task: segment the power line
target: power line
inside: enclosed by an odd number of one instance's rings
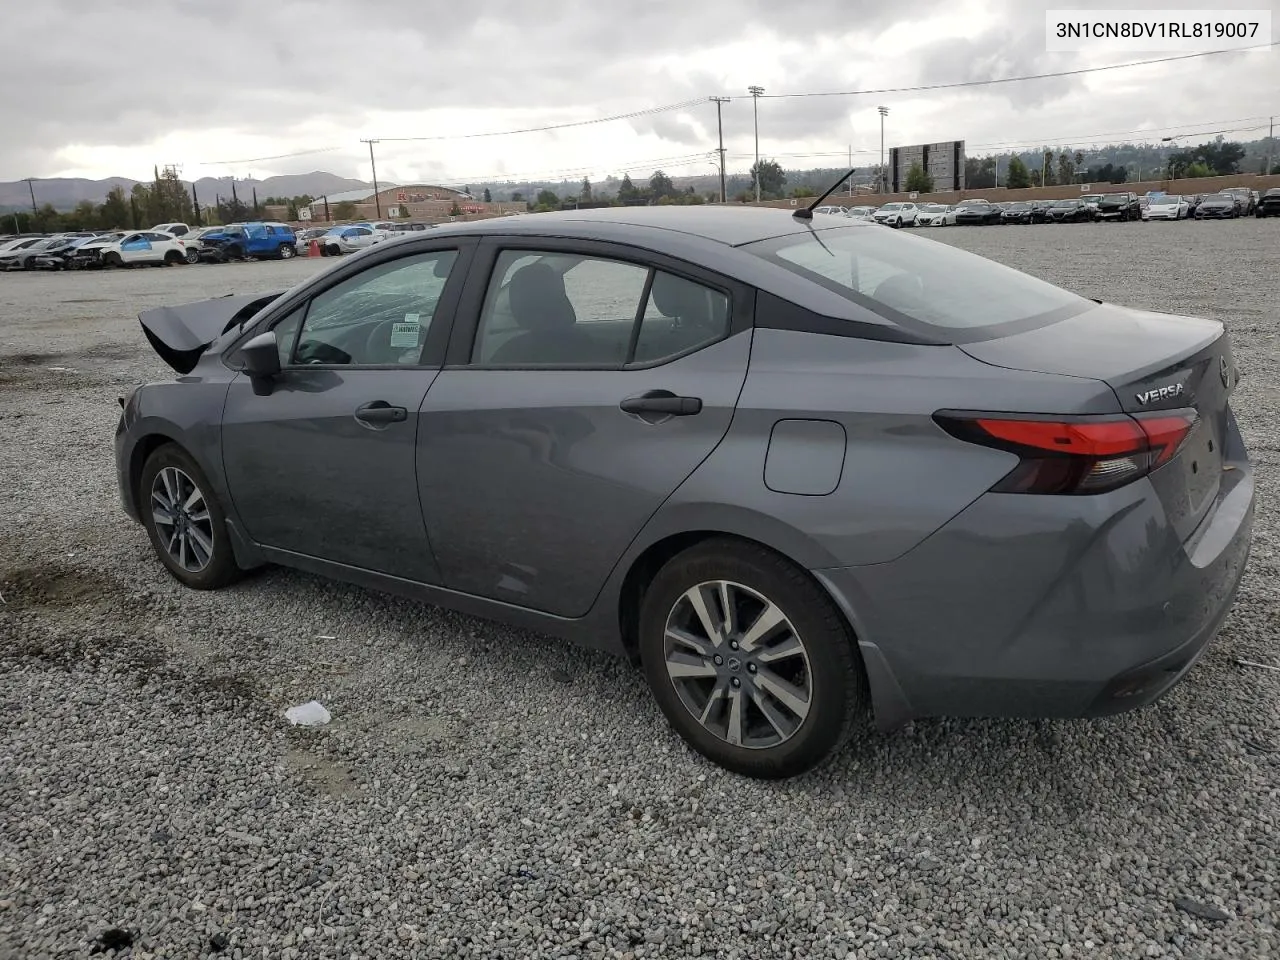
[[[689,108],[709,102],[704,96],[695,99],[609,116],[512,130],[462,134],[451,134],[413,137],[383,137],[378,139],[388,142],[412,142],[453,140],[495,137],[549,131],[578,127],[639,117]]]
[[[350,149],[344,146],[327,147],[277,155],[229,160],[203,161],[196,164],[199,166],[231,166],[264,161],[299,157]]]
[[[1030,75],[890,88],[847,91],[765,94],[764,98],[796,98],[852,96],[916,92],[984,86],[1032,80],[1066,77],[1154,64],[1158,64],[1229,53],[1280,46],[1280,41],[1235,48],[1205,51],[1140,61]]]

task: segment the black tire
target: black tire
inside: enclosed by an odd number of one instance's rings
[[[164,259],[164,264],[171,266],[177,264],[185,263],[185,255],[175,250],[171,250],[166,253]]]
[[[148,535],[158,558],[172,576],[187,587],[200,590],[210,590],[226,586],[243,576],[243,571],[237,566],[226,525],[226,517],[206,476],[191,456],[176,444],[168,443],[157,448],[148,458],[143,468],[137,494],[139,506]],[[200,492],[208,514],[207,523],[203,520],[197,521],[204,538],[212,542],[212,550],[206,563],[198,570],[186,568],[168,551],[166,535],[160,532],[153,507],[152,491],[158,476],[167,468],[174,468],[189,479]]]
[[[296,247],[291,244],[284,244],[279,249],[278,253],[279,259],[293,259],[297,254]]]
[[[225,256],[227,260],[237,260],[244,259],[244,251],[239,245],[232,245],[227,248]]]
[[[124,265],[120,254],[114,251],[109,251],[102,256],[102,266],[105,268],[112,268],[121,267]]]
[[[194,265],[200,263],[200,257],[199,250],[193,246],[186,249],[185,256],[185,262],[189,265]]]
[[[869,713],[866,677],[849,625],[827,594],[802,570],[770,550],[742,541],[718,538],[704,542],[674,557],[658,572],[643,596],[639,618],[639,653],[650,688],[669,723],[692,748],[731,772],[762,779],[779,779],[803,774],[832,758]],[[768,600],[784,614],[803,648],[800,682],[808,685],[808,711],[793,731],[774,745],[737,746],[702,724],[683,699],[667,669],[667,624],[687,590],[709,581],[731,581]],[[733,683],[745,707],[759,723],[764,717],[747,694],[754,680],[743,681],[757,670],[748,655],[723,638],[726,660],[720,668],[701,658],[706,668],[721,671],[717,679],[702,678],[701,683]],[[787,663],[797,666],[794,656]]]

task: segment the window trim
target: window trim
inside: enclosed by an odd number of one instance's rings
[[[405,247],[378,245],[355,255],[309,283],[294,288],[272,304],[257,322],[247,327],[224,352],[224,363],[232,369],[243,370],[238,351],[246,342],[259,334],[273,330],[301,306],[304,312],[288,356],[292,358],[312,302],[315,298],[372,268],[396,261],[454,250],[458,256],[443,289],[425,342],[417,364],[282,364],[282,373],[293,371],[414,370],[439,370],[442,366],[446,346],[456,320],[477,246],[475,239],[459,237],[433,237],[431,241],[412,244]]]
[[[712,346],[754,326],[754,288],[694,264],[639,247],[615,242],[555,236],[507,235],[485,237],[479,243],[446,350],[444,370],[543,371],[589,370],[594,371],[644,370],[662,366]],[[476,363],[471,360],[489,290],[494,281],[499,257],[503,252],[520,251],[557,253],[588,258],[611,260],[642,267],[648,274],[632,332],[632,344],[638,335],[655,271],[662,271],[721,293],[729,299],[729,328],[722,336],[674,354],[653,361],[605,364],[506,364]]]

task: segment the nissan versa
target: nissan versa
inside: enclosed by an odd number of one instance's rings
[[[125,400],[115,443],[121,496],[173,577],[195,589],[215,588],[266,562],[295,567],[561,636],[637,659],[668,722],[694,748],[728,769],[763,778],[799,774],[832,755],[870,712],[883,730],[919,716],[1094,717],[1151,703],[1189,671],[1228,613],[1250,548],[1255,480],[1229,401],[1238,377],[1223,324],[1098,303],[941,243],[849,220],[758,209],[656,207],[590,210],[454,224],[378,244],[283,293],[232,296],[140,314],[150,344],[181,376],[135,389]]]

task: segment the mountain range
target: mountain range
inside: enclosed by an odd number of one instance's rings
[[[59,210],[70,210],[83,201],[102,203],[113,188],[120,186],[128,193],[138,181],[120,176],[97,180],[74,178],[35,179],[30,189],[27,181],[0,182],[0,209],[30,210],[32,188],[38,204],[49,203]],[[241,200],[250,201],[255,189],[260,200],[269,197],[320,196],[361,189],[372,189],[372,184],[360,180],[342,177],[326,172],[316,171],[306,174],[278,176],[257,180],[235,180],[235,192]],[[232,188],[230,178],[202,178],[195,181],[196,192],[202,204],[212,204],[218,195],[230,197]],[[380,180],[379,187],[396,186]],[[189,190],[192,183],[185,181]]]

